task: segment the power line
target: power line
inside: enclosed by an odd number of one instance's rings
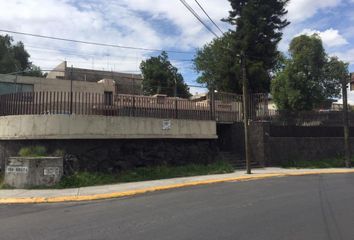
[[[195,1],[200,8],[209,19],[213,24],[221,33],[221,34],[225,34],[224,33],[221,29],[214,21],[205,10],[197,0],[195,0]]]
[[[19,75],[17,76],[22,76],[21,73],[25,73],[31,71],[29,70],[23,70],[25,71],[20,71],[8,73],[0,73],[0,77],[14,76]],[[197,85],[189,84],[185,82],[185,84],[189,87],[205,89],[207,89],[207,87],[203,85]],[[56,70],[50,69],[52,70],[44,69],[39,70],[42,72],[52,72],[65,73],[65,70]],[[100,75],[112,77],[112,73],[116,73],[117,72],[108,72],[108,71],[105,73],[100,73]],[[135,76],[135,78],[130,76],[119,76],[126,79],[137,79]],[[164,89],[174,88],[174,86],[159,86]],[[129,75],[131,73],[119,72],[118,73],[121,73]],[[118,83],[121,85],[132,85],[130,84]],[[81,81],[83,80],[78,80],[72,79],[75,81]],[[135,75],[142,75],[140,74],[132,74]],[[119,77],[117,76],[113,76],[113,79],[115,77]],[[152,85],[153,87],[159,85]],[[23,76],[26,77],[31,77],[29,76]],[[99,71],[101,70],[96,70]]]
[[[219,36],[208,26],[194,10],[185,0],[180,0],[181,3],[191,12],[200,23],[202,23],[203,26],[216,37],[218,38]]]
[[[51,48],[37,47],[30,45],[26,45],[26,48],[33,49],[33,51],[53,52],[58,53],[62,53],[65,55],[67,55],[78,56],[78,57],[87,59],[87,57],[90,57],[90,59],[94,57],[97,57],[97,55],[90,54],[86,53],[82,53],[75,51],[70,50],[72,49],[61,49],[63,48],[57,49]],[[136,57],[131,55],[109,55],[110,57],[117,58],[121,57],[124,58],[136,59]],[[192,59],[179,59],[169,58],[170,61],[185,62],[191,62],[194,60]],[[146,57],[141,57],[143,58],[138,58],[141,59],[146,60]],[[102,55],[101,57],[107,57]]]
[[[192,54],[195,52],[177,51],[171,50],[155,49],[136,47],[119,45],[102,43],[86,41],[70,39],[64,38],[47,36],[43,35],[13,31],[1,29],[0,28],[0,32],[3,32],[15,34],[28,36],[40,38],[55,40],[62,41],[78,43],[83,44],[94,45],[99,46],[110,47],[126,49],[130,49],[144,51],[163,51],[173,53],[188,54]]]

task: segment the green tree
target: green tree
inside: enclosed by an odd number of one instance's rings
[[[282,34],[281,30],[286,27],[289,23],[284,17],[287,12],[285,9],[288,0],[269,0],[265,1],[259,0],[229,0],[232,8],[226,20],[237,29],[226,34],[220,39],[216,39],[197,52],[195,60],[195,68],[202,76],[197,80],[202,83],[214,83],[216,89],[219,90],[241,93],[241,77],[239,55],[244,52],[246,59],[247,77],[249,81],[249,87],[252,92],[269,92],[271,75],[270,73],[276,65],[279,54],[277,50],[277,45],[282,38]]]
[[[295,112],[313,109],[320,106],[326,99],[340,96],[340,87],[341,80],[345,78],[348,74],[348,65],[334,57],[329,59],[323,47],[322,42],[318,35],[307,36],[301,35],[292,40],[289,48],[290,58],[285,61],[285,66],[282,70],[278,72],[272,83],[272,94],[275,102],[280,110],[286,110],[291,112]]]
[[[43,75],[41,69],[37,66],[31,63],[29,60],[30,55],[25,49],[23,42],[18,42],[15,44],[13,44],[13,39],[9,35],[1,36],[0,34],[0,73],[9,73],[18,72],[23,75],[37,76],[42,77]]]
[[[197,80],[198,83],[206,84],[208,88],[214,88],[219,91],[239,93],[241,92],[242,87],[239,80],[241,77],[241,71],[238,57],[232,52],[231,47],[233,43],[234,34],[231,32],[227,32],[223,37],[214,39],[211,43],[206,44],[203,48],[198,50],[196,55],[194,59],[194,63],[195,69],[200,75]]]
[[[322,80],[325,87],[324,89],[324,93],[326,98],[337,98],[341,96],[341,87],[342,81],[347,81],[348,84],[350,82],[349,75],[349,69],[348,71],[349,64],[342,61],[337,58],[339,57],[333,56],[335,57],[330,57],[324,67],[324,76]]]
[[[146,60],[141,62],[140,66],[143,76],[143,88],[144,94],[148,95],[161,94],[165,94],[168,96],[174,96],[176,87],[177,96],[179,97],[186,98],[190,96],[189,89],[187,85],[184,82],[183,76],[179,73],[177,68],[170,63],[167,53],[163,51],[160,55],[156,57],[152,57]]]

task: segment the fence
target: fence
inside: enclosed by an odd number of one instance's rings
[[[66,114],[89,115],[122,116],[148,117],[167,118],[174,118],[204,120],[211,119],[210,110],[209,106],[200,106],[194,102],[188,100],[163,97],[164,98],[132,95],[115,95],[91,93],[63,92],[29,92],[25,93],[18,93],[3,95],[0,96],[0,116],[13,115],[51,114]]]
[[[96,93],[70,92],[23,92],[4,95],[0,95],[0,116],[15,115],[54,114],[100,115],[111,116],[122,116],[143,117],[166,118],[193,119],[198,120],[215,120],[221,122],[237,122],[242,121],[243,117],[242,112],[242,96],[236,94],[218,93],[203,100],[192,100],[160,96],[154,97],[148,96],[119,94],[115,95],[111,93],[100,94]],[[250,118],[253,119],[263,118],[267,113],[267,106],[264,94],[256,94],[251,96],[250,113]]]
[[[243,121],[243,99],[242,95],[232,93],[218,92],[216,93],[207,95],[209,101],[213,102],[212,106],[215,106],[215,119],[220,122],[239,122]],[[268,109],[268,94],[259,93],[249,95],[249,119],[255,121],[264,119],[268,117],[271,113]]]
[[[291,113],[284,111],[276,111],[272,110],[274,111],[269,111],[269,115],[263,117],[263,120],[266,120],[272,123],[272,125],[285,126],[343,126],[343,111],[304,111],[295,113]],[[349,112],[349,121],[351,126],[354,126],[354,112]]]

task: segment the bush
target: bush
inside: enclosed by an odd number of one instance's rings
[[[4,176],[1,172],[0,175],[0,189],[4,188]]]
[[[311,160],[302,160],[289,162],[285,164],[282,165],[282,167],[287,168],[333,168],[341,168],[345,167],[345,160],[342,158],[335,158],[333,159]],[[354,163],[352,159],[352,166],[353,164]]]
[[[24,157],[40,157],[47,156],[46,149],[44,146],[32,146],[28,147],[25,147],[21,148],[18,154],[19,156]]]
[[[234,171],[233,167],[230,163],[223,161],[217,162],[205,165],[199,164],[190,164],[182,166],[170,166],[166,165],[150,167],[140,167],[135,169],[123,171],[117,174],[92,173],[90,172],[79,172],[74,174],[70,176],[65,176],[57,186],[59,188],[69,188],[90,186],[99,185],[118,183],[123,182],[129,182],[149,180],[153,180],[170,178],[202,175],[230,173]]]
[[[52,155],[56,157],[63,157],[65,155],[65,151],[62,149],[56,149]]]
[[[113,183],[114,183],[116,179],[114,175],[99,173],[79,172],[78,172],[70,176],[66,176],[61,180],[57,186],[59,188],[81,187],[89,186],[102,185]]]

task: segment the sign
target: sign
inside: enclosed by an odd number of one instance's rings
[[[44,170],[44,176],[58,176],[59,174],[59,167],[45,167]]]
[[[172,126],[171,121],[172,120],[163,120],[162,125],[162,130],[170,130]]]
[[[28,167],[16,166],[7,166],[6,171],[6,173],[18,173],[27,174],[28,172]]]

